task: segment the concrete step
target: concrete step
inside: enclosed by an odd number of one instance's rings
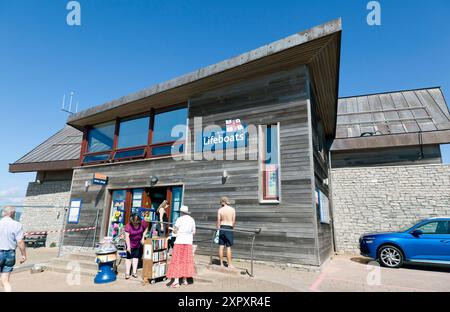
[[[93,254],[87,253],[73,253],[69,254],[68,258],[72,259],[73,260],[84,260],[91,261],[95,262],[96,256],[94,252],[91,253]]]
[[[52,263],[46,267],[46,271],[49,271],[59,273],[68,274],[73,272],[73,269],[65,265],[61,264],[54,264]],[[81,269],[79,273],[80,275],[85,276],[89,276],[93,277],[97,274],[97,270],[85,269]]]
[[[95,272],[98,268],[98,264],[94,262],[96,261],[94,260],[76,260],[68,258],[56,258],[51,261],[51,265],[61,266],[70,267],[75,267],[73,266],[79,265],[80,269],[83,270],[95,270]]]

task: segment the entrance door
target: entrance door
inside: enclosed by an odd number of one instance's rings
[[[168,217],[169,222],[174,222],[178,218],[182,200],[182,186],[170,186],[168,187],[163,187],[141,188],[122,190],[116,190],[112,191],[112,202],[110,208],[108,227],[106,236],[110,236],[115,239],[123,236],[123,230],[125,225],[129,223],[130,218],[132,214],[139,214],[145,221],[151,221],[156,219],[155,213],[157,209],[164,200],[168,201],[169,207],[166,212]]]

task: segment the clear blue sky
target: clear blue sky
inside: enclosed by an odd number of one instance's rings
[[[0,203],[19,201],[25,194],[27,183],[35,178],[33,174],[8,174],[8,164],[16,160],[62,127],[67,117],[60,109],[63,94],[75,90],[75,101],[79,101],[82,109],[97,105],[152,85],[239,54],[338,17],[343,17],[343,27],[340,96],[345,96],[404,89],[440,86],[450,101],[450,38],[448,22],[450,18],[450,0],[415,1],[411,0],[382,0],[382,26],[370,27],[366,22],[368,0],[317,1],[277,1],[229,0],[225,1],[149,0],[81,0],[81,27],[67,26],[66,20],[68,0],[0,0],[0,103],[2,109],[1,134],[2,152],[0,156]],[[450,163],[450,148],[444,147],[445,161]]]

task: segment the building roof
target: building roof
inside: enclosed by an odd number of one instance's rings
[[[330,137],[334,137],[337,108],[340,56],[341,31],[342,27],[341,19],[337,19],[305,31],[274,42],[248,52],[151,87],[98,106],[87,109],[69,117],[68,124],[82,130],[84,127],[148,111],[152,108],[156,108],[186,102],[191,98],[203,92],[227,86],[240,81],[303,65],[308,65],[316,96],[318,111],[324,125],[325,134]]]
[[[417,133],[422,130],[424,143],[438,144],[450,142],[450,113],[440,88],[427,88],[429,89],[411,90],[343,98],[339,99],[337,137],[333,146],[333,151],[363,148],[416,145],[421,143]],[[58,170],[71,169],[78,165],[83,133],[67,124],[64,128],[8,167],[10,172],[29,172],[43,170]],[[360,137],[362,133],[379,131],[377,135]],[[374,117],[367,119],[369,115]],[[397,126],[401,124],[402,128]]]
[[[70,126],[66,125],[63,129],[59,131],[28,153],[15,162],[9,165],[9,171],[13,173],[20,172],[28,172],[48,170],[60,170],[71,169],[79,163],[82,138],[83,136],[82,132]]]
[[[342,98],[338,102],[338,111],[336,137],[332,147],[333,151],[380,147],[437,144],[450,143],[450,112],[440,88],[428,88],[426,89],[419,89]]]

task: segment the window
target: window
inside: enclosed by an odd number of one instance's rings
[[[423,234],[437,234],[435,235],[449,234],[448,222],[446,221],[432,221],[434,222],[430,222],[423,225],[416,229],[423,232]]]
[[[118,142],[117,149],[123,149],[132,147],[145,146],[148,144],[148,136],[150,116],[146,116],[146,117],[124,120],[120,122],[119,131]]]
[[[92,127],[86,135],[84,140],[83,149],[82,164],[94,164],[144,158],[159,157],[180,154],[184,153],[184,142],[178,141],[186,136],[187,120],[187,108],[183,107],[168,111],[160,112],[153,112],[135,117],[123,119],[100,124]]]
[[[260,196],[260,202],[268,202],[279,203],[281,195],[280,174],[280,163],[279,124],[274,125],[260,126],[260,189],[262,189]]]
[[[89,132],[88,139],[88,147],[87,149],[88,153],[95,153],[100,152],[109,151],[113,149],[115,129],[115,122],[108,122],[92,127]]]
[[[179,109],[155,114],[154,120],[152,140],[151,144],[154,144],[166,142],[172,142],[181,138],[179,136],[175,137],[172,136],[172,130],[175,126],[180,125],[186,126],[187,116],[187,108]]]

